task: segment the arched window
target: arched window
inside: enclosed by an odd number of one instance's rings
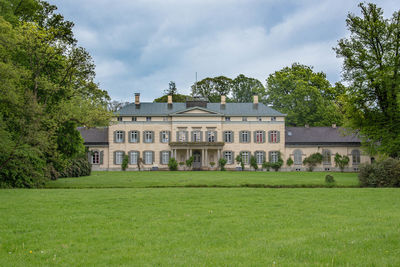
[[[352,150],[352,159],[353,165],[356,165],[360,164],[360,151],[356,149],[354,150]]]
[[[294,151],[294,164],[297,165],[302,165],[302,151],[298,149]]]
[[[329,150],[325,149],[322,151],[323,159],[323,164],[326,165],[330,165],[331,163],[331,151]]]
[[[100,153],[97,151],[93,151],[92,154],[92,164],[100,164]]]

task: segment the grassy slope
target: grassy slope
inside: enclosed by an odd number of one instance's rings
[[[140,266],[158,265],[163,266],[217,265],[232,266],[242,265],[283,266],[309,265],[364,266],[400,266],[400,260],[400,191],[396,189],[311,189],[191,188],[165,188],[157,189],[7,190],[0,190],[0,266],[60,265],[77,266],[134,264]]]
[[[147,171],[143,172],[94,172],[91,176],[85,177],[61,179],[49,182],[46,187],[53,188],[88,188],[99,187],[103,188],[122,187],[129,188],[138,187],[161,186],[176,186],[201,185],[238,186],[244,184],[286,185],[324,185],[326,172],[230,172],[222,172],[218,171],[206,172],[197,172],[191,171],[185,172],[181,171],[177,172],[152,172]],[[345,186],[354,186],[358,185],[357,173],[328,173],[333,175],[338,185]]]

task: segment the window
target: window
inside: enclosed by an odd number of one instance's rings
[[[161,154],[161,164],[166,164],[164,165],[168,164],[169,160],[170,152],[168,151],[162,151]]]
[[[260,116],[258,116],[257,119],[258,121],[262,121],[262,117]]]
[[[271,163],[275,163],[278,162],[279,158],[279,152],[277,151],[271,151],[270,154],[270,161]]]
[[[153,152],[151,151],[145,151],[144,154],[144,164],[150,165],[148,164],[153,164]]]
[[[242,117],[242,121],[247,121],[247,117]]]
[[[352,159],[353,165],[357,165],[360,164],[360,151],[358,150],[353,150],[352,153]]]
[[[243,143],[249,143],[250,141],[250,132],[248,131],[241,131],[240,134],[240,141]]]
[[[270,131],[269,134],[269,139],[270,143],[277,143],[279,142],[278,131]]]
[[[117,117],[117,121],[122,121],[122,117],[118,116],[120,117]]]
[[[229,117],[225,117],[225,121],[230,121],[232,119]]]
[[[241,152],[241,157],[244,164],[249,164],[250,152],[246,151],[242,151],[244,152]]]
[[[130,142],[133,143],[138,143],[139,141],[139,132],[137,131],[131,131],[130,134],[129,139],[130,137]]]
[[[262,131],[256,131],[255,138],[255,142],[258,143],[263,143],[264,141],[264,132]]]
[[[92,151],[92,164],[100,164],[100,153],[98,151],[94,151],[93,153]]]
[[[331,163],[331,154],[330,150],[324,150],[322,151],[323,159],[323,164],[328,165],[332,164]]]
[[[151,117],[147,116],[149,117],[146,117],[146,121],[151,121]]]
[[[115,134],[115,142],[120,143],[124,142],[124,131],[116,131]]]
[[[153,141],[153,132],[151,131],[145,131],[144,134],[144,142],[147,143],[152,143]]]
[[[233,142],[233,132],[231,131],[225,131],[224,134],[224,142],[231,143]]]
[[[201,142],[201,131],[194,131],[192,132],[193,136],[193,140],[191,141],[196,142]]]
[[[120,165],[122,164],[124,152],[120,151],[116,151],[118,152],[115,152],[115,163],[116,165]]]
[[[132,121],[137,121],[137,117],[132,117]]]
[[[302,165],[302,151],[300,150],[295,150],[294,153],[294,164],[297,165]]]
[[[187,140],[187,131],[178,131],[177,134],[177,141],[180,142],[186,142]]]
[[[224,157],[226,160],[228,165],[229,164],[233,164],[233,152],[231,151],[224,151]]]
[[[255,153],[257,164],[261,164],[265,161],[264,156],[264,152],[262,151],[256,151]]]
[[[163,143],[168,143],[169,141],[169,131],[162,131],[160,134],[161,138],[160,136],[160,141]]]
[[[130,160],[129,164],[136,165],[137,165],[139,156],[139,152],[135,151],[131,151],[129,155],[130,156]]]
[[[276,117],[271,117],[271,121],[276,121]]]
[[[207,141],[210,142],[215,142],[216,140],[216,132],[212,132],[214,131],[210,132],[210,131],[208,132],[207,133]]]

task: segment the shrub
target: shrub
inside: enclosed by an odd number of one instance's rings
[[[181,167],[185,165],[185,162],[179,162],[179,166]]]
[[[177,171],[178,167],[178,163],[174,157],[172,157],[169,159],[168,166],[170,171]]]
[[[308,166],[308,171],[313,171],[316,165],[322,163],[323,155],[319,153],[315,153],[307,157],[303,160],[303,164]]]
[[[253,154],[250,158],[250,166],[254,168],[255,172],[258,168],[258,166],[256,158]]]
[[[271,165],[271,163],[266,161],[264,161],[262,165],[263,169],[267,169],[265,170],[270,171]]]
[[[215,164],[215,162],[210,162],[210,166],[213,168]]]
[[[192,156],[190,157],[188,157],[190,158],[186,160],[186,166],[190,169],[193,163],[194,159],[194,157]]]
[[[226,159],[222,157],[222,158],[219,159],[219,166],[221,171],[225,171],[225,166],[227,162],[227,161]]]
[[[328,184],[334,184],[335,182],[334,177],[333,176],[328,174],[328,175],[325,176],[325,182]]]
[[[365,164],[361,165],[359,175],[358,175],[361,187],[400,187],[400,160],[393,159],[389,157],[388,159],[370,164]]]
[[[294,162],[292,158],[290,157],[289,157],[286,162],[287,166],[289,166],[289,167],[293,165]]]
[[[127,169],[129,161],[129,159],[128,155],[124,155],[123,160],[121,165],[121,169],[124,171]]]
[[[61,172],[60,173],[60,177],[63,178],[68,177],[72,177],[89,176],[91,173],[91,165],[88,160],[87,158],[82,156],[74,159],[69,160],[68,163],[67,167]]]
[[[241,165],[241,170],[244,171],[245,167],[244,161],[243,160],[241,156],[242,155],[237,155],[236,158],[236,162]]]
[[[283,164],[283,158],[282,160],[281,155],[279,152],[278,157],[278,161],[276,162],[270,163],[271,168],[272,168],[276,171],[278,171],[281,167]]]
[[[348,156],[344,155],[343,156],[336,153],[334,158],[335,164],[335,166],[340,168],[341,172],[343,172],[345,167],[349,165],[349,162],[350,160]]]

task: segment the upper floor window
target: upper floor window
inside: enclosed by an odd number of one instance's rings
[[[331,164],[331,152],[330,150],[324,149],[323,151],[322,149],[323,163],[323,164],[327,165]]]
[[[153,132],[151,131],[145,131],[144,134],[144,142],[147,143],[152,143],[153,141]]]
[[[269,142],[272,143],[278,143],[279,141],[279,131],[275,131],[275,130],[273,131],[269,131]]]
[[[161,164],[165,164],[165,165],[169,163],[170,152],[168,151],[162,151],[161,154]]]
[[[250,132],[248,131],[241,131],[240,134],[240,142],[243,143],[249,143],[250,141]]]
[[[93,153],[92,151],[92,162],[90,163],[95,164],[100,164],[100,153],[98,151],[94,151]]]
[[[180,142],[187,142],[187,131],[178,131],[177,134],[177,141]]]
[[[225,117],[225,121],[230,121],[231,119],[231,117]]]
[[[258,143],[263,143],[266,141],[264,140],[265,136],[264,138],[265,132],[263,131],[256,131],[255,134],[255,142]]]
[[[153,152],[151,151],[145,151],[143,152],[144,154],[144,164],[150,165],[148,164],[153,164]]]
[[[258,121],[262,121],[262,117],[260,116],[258,116],[257,119]]]
[[[139,132],[137,131],[131,131],[129,135],[129,139],[130,137],[129,141],[132,143],[138,143],[139,141]]]
[[[122,117],[120,115],[118,118],[117,116],[117,121],[122,121]]]
[[[160,136],[160,141],[163,143],[168,143],[169,141],[169,131],[162,131],[160,134],[161,138]]]
[[[125,153],[121,151],[117,151],[116,153],[115,151],[115,164],[119,165],[122,164],[124,154]]]
[[[256,159],[257,163],[258,164],[262,164],[265,160],[265,152],[261,151],[256,151],[255,154]]]
[[[231,143],[233,142],[233,132],[231,131],[225,131],[224,134],[224,142]]]
[[[241,156],[242,160],[244,163],[245,164],[249,164],[250,154],[251,153],[247,151],[243,151],[242,153],[241,151]]]
[[[193,131],[192,134],[192,141],[195,142],[200,142],[202,141],[201,138],[202,140],[201,135],[201,131],[195,130],[197,131]]]
[[[242,121],[247,121],[247,117],[242,117]]]
[[[124,131],[116,131],[115,134],[115,142],[120,143],[124,142]]]
[[[227,162],[227,164],[233,164],[233,152],[231,151],[224,151],[224,154],[223,155]]]
[[[146,116],[146,121],[151,121],[151,117],[149,115],[147,118]]]
[[[271,121],[276,121],[276,117],[271,117]]]
[[[278,162],[279,158],[279,151],[271,151],[270,154],[270,161],[271,163],[275,163]]]
[[[137,121],[137,117],[132,117],[132,121]]]
[[[297,150],[294,151],[294,164],[297,165],[302,165],[302,151],[297,149]]]
[[[360,164],[360,151],[358,150],[352,150],[352,159],[353,165],[357,165]]]
[[[130,159],[129,163],[133,165],[136,165],[138,163],[139,153],[138,151],[131,151],[129,154]]]
[[[163,121],[168,121],[168,117],[163,117]]]
[[[216,132],[212,131],[208,131],[207,134],[207,141],[210,142],[216,142]]]

